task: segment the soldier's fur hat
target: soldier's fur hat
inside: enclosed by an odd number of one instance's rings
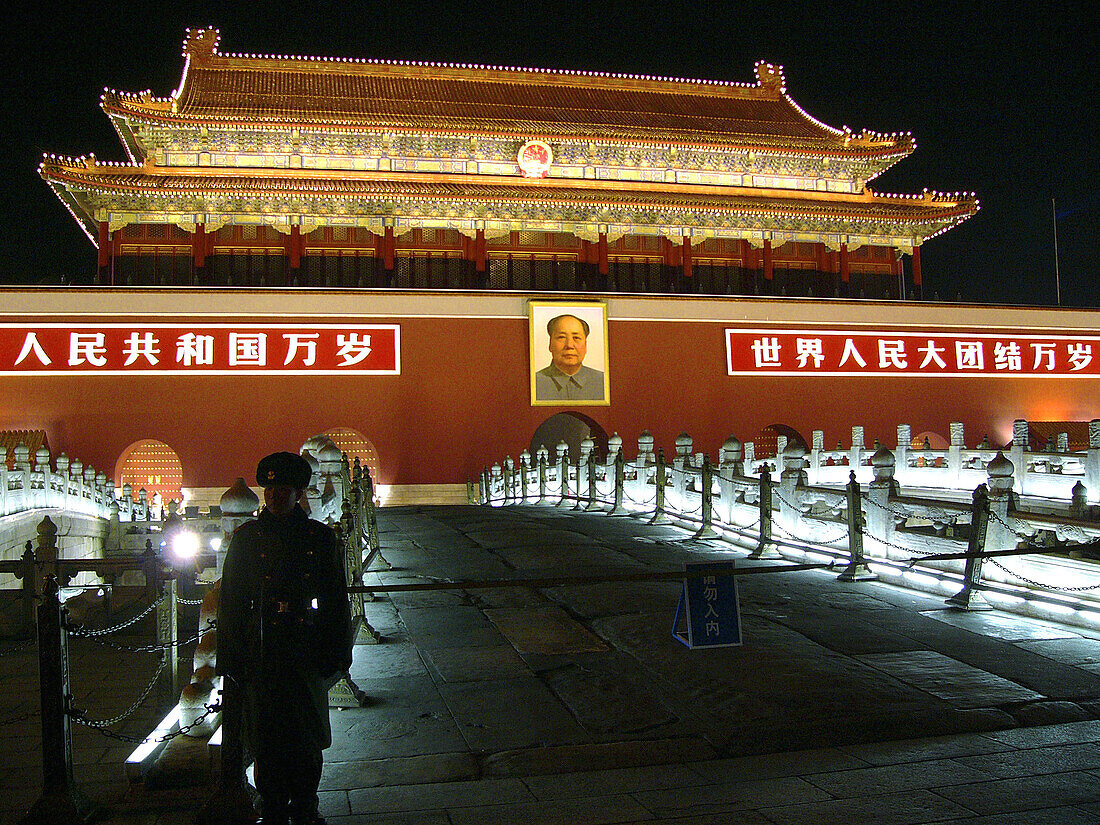
[[[260,487],[267,487],[285,485],[301,490],[308,489],[312,474],[312,470],[308,462],[300,455],[288,452],[277,452],[262,458],[257,467],[257,482]]]

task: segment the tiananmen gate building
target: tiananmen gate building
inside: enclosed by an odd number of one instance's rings
[[[978,212],[973,193],[881,194],[870,182],[916,149],[912,136],[837,128],[814,119],[788,94],[781,68],[758,62],[752,84],[489,66],[222,53],[215,29],[188,31],[180,86],[166,98],[107,90],[101,102],[130,158],[124,163],[46,156],[39,171],[99,251],[85,283],[58,289],[8,289],[0,333],[0,378],[6,397],[0,429],[46,430],[51,445],[115,475],[137,441],[165,445],[178,457],[184,488],[200,499],[249,474],[259,456],[325,433],[352,433],[372,452],[379,479],[399,501],[458,497],[487,462],[531,447],[534,435],[584,428],[600,441],[617,431],[628,445],[647,429],[669,453],[681,430],[712,456],[730,433],[748,442],[764,431],[844,439],[855,424],[887,443],[899,423],[946,436],[949,421],[964,422],[969,438],[1009,439],[1012,420],[1075,421],[1100,417],[1100,345],[1094,312],[921,303],[920,247]],[[590,381],[546,396],[537,376],[556,364],[551,329],[565,315],[584,323]]]

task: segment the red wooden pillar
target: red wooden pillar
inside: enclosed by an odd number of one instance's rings
[[[685,279],[692,277],[692,256],[691,241],[689,236],[685,235],[682,242],[682,261],[683,275]]]
[[[98,223],[98,259],[97,264],[100,270],[104,270],[109,265],[110,259],[110,236],[109,225],[105,220]]]
[[[922,286],[921,256],[920,251],[920,246],[914,246],[913,249],[912,266],[913,280],[914,286],[918,287],[918,288]]]
[[[774,272],[772,253],[772,245],[770,239],[765,239],[763,247],[763,272],[765,280],[772,281]]]
[[[484,229],[477,229],[474,244],[475,271],[481,273],[486,271],[487,261],[487,247]]]
[[[597,245],[598,267],[598,271],[600,275],[605,276],[609,274],[608,242],[606,233],[599,233]]]
[[[383,263],[386,270],[393,271],[395,263],[395,237],[393,227],[387,226],[384,231],[383,242]]]
[[[289,238],[288,250],[289,266],[290,270],[297,270],[300,268],[302,243],[300,225],[292,225]]]
[[[850,280],[850,272],[849,253],[847,243],[842,243],[840,247],[840,278],[842,283],[848,283]]]

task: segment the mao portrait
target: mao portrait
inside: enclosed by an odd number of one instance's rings
[[[609,403],[607,364],[606,305],[597,303],[576,304],[532,301],[530,305],[532,403],[536,405],[565,404],[605,405]]]

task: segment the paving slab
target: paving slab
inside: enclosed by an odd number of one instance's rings
[[[1016,616],[1010,616],[997,612],[966,612],[952,609],[938,608],[934,610],[922,611],[923,616],[961,628],[983,636],[1015,642],[1038,640],[1080,638],[1080,633],[1066,627]]]
[[[859,656],[861,661],[906,683],[953,703],[955,707],[970,708],[993,706],[1005,703],[1031,701],[1043,698],[1041,694],[996,675],[968,665],[934,651],[919,650],[902,653],[884,653]]]
[[[425,811],[480,806],[503,803],[534,802],[533,795],[519,779],[487,779],[477,781],[464,781],[415,785],[405,785],[362,789],[349,791],[348,796],[351,812],[356,814]]]
[[[484,614],[499,630],[504,637],[521,653],[551,654],[597,652],[608,650],[607,645],[589,630],[570,616],[559,606],[552,604],[544,604],[525,608],[502,608],[485,610]]]
[[[592,741],[592,739],[538,678],[530,677],[497,680],[493,682],[474,682],[439,685],[440,691],[470,748],[478,752],[491,752],[519,748]]]
[[[501,678],[513,678],[533,675],[530,669],[511,644],[505,645],[481,647],[435,648],[422,653],[427,665],[434,677],[443,682],[459,682],[486,681]]]
[[[775,825],[876,825],[920,825],[924,823],[952,821],[969,817],[973,812],[962,804],[950,800],[928,790],[913,790],[871,797],[803,803],[761,808],[761,812]]]
[[[1014,823],[1016,812],[1060,806],[1073,806],[1100,801],[1100,784],[1082,782],[1081,774],[1072,772],[1032,776],[1020,776],[980,783],[935,789],[937,794],[980,815],[1002,815],[1011,814]]]
[[[693,786],[687,794],[681,789],[659,789],[637,792],[631,795],[656,817],[666,817],[705,814],[732,814],[746,810],[757,809],[776,800],[784,800],[790,803],[825,801],[830,798],[827,793],[797,777],[780,778],[713,785]]]

